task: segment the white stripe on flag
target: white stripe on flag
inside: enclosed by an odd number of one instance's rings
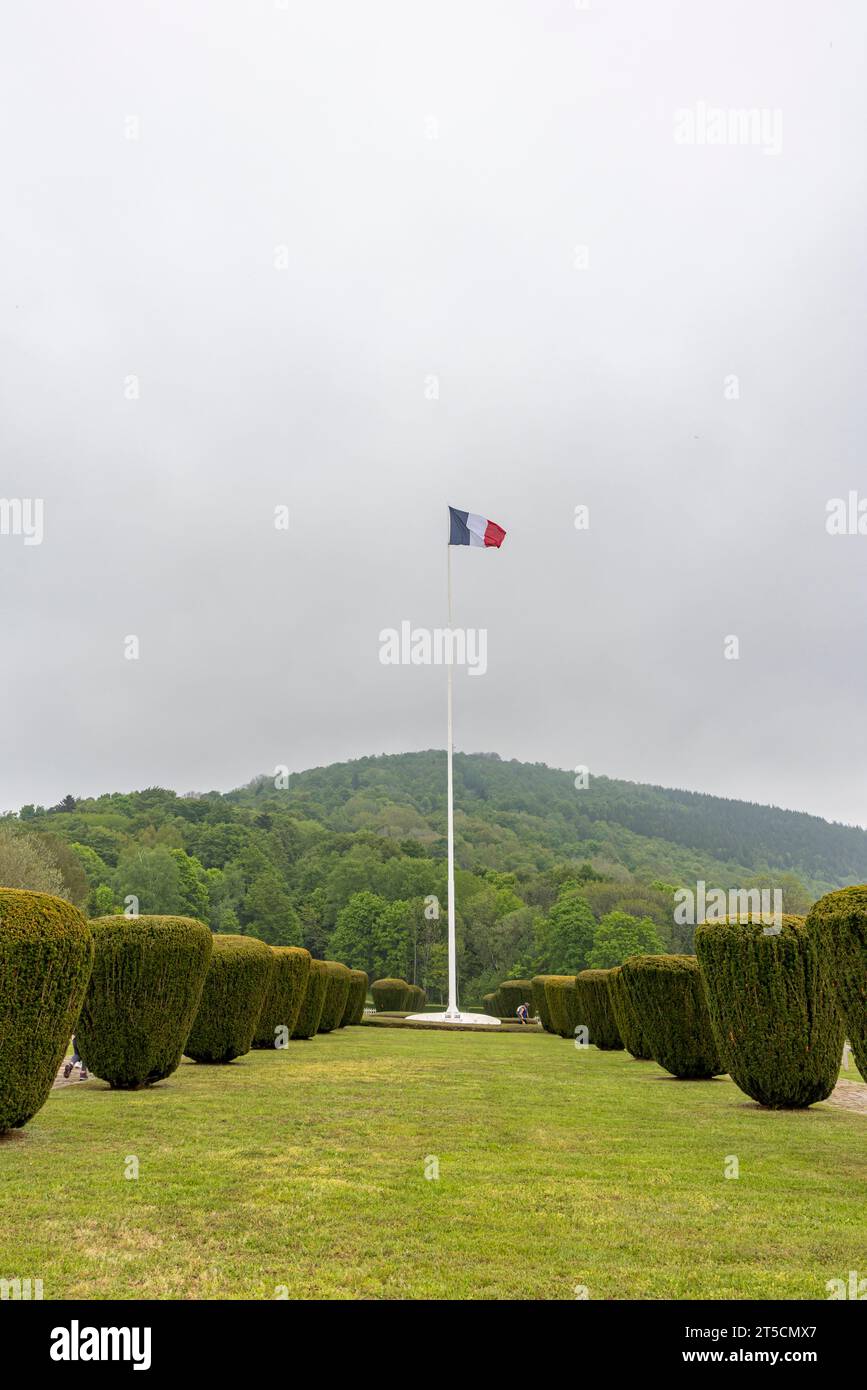
[[[470,546],[484,546],[485,543],[484,538],[488,523],[487,518],[477,514],[467,513],[467,526],[470,533]]]

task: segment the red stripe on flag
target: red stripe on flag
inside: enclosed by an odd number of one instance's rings
[[[486,547],[495,547],[499,548],[506,535],[505,530],[496,523],[492,521],[488,520],[484,535],[484,543]]]

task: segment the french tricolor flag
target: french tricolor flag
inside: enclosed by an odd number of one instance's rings
[[[450,527],[449,544],[500,548],[507,532],[495,522],[480,515],[456,509],[450,506]]]

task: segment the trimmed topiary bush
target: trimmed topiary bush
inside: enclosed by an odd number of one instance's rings
[[[601,1050],[622,1050],[624,1045],[613,1012],[608,984],[611,969],[588,969],[578,973],[576,980],[577,1006],[579,1016],[578,1023],[588,1026],[589,1042]]]
[[[346,1005],[340,1027],[359,1025],[362,1021],[368,991],[369,981],[367,973],[360,970],[350,970],[350,981]]]
[[[556,1031],[553,1027],[548,1006],[545,986],[547,981],[556,977],[545,975],[536,975],[531,982],[531,987],[533,1011],[539,1018],[544,1030],[552,1033]]]
[[[488,1015],[492,1016],[499,1017],[496,1006],[497,1002],[497,996],[495,991],[484,995],[482,998],[482,1011]]]
[[[371,991],[375,1009],[379,1012],[403,1011],[407,1006],[408,993],[410,986],[405,980],[397,978],[385,978],[372,982]]]
[[[326,996],[329,978],[326,962],[313,958],[311,962],[305,994],[296,1022],[295,1028],[292,1035],[293,1039],[310,1039],[317,1033],[320,1019]]]
[[[426,1003],[426,992],[419,985],[409,984],[408,989],[405,1007],[409,1012],[422,1012]]]
[[[609,970],[607,983],[611,1000],[612,1011],[621,1038],[627,1051],[637,1060],[652,1060],[650,1044],[642,1028],[639,1014],[633,1005],[621,977],[621,967],[617,966]]]
[[[199,1005],[212,954],[213,938],[209,927],[189,917],[114,915],[90,920],[95,946],[93,969],[76,1029],[79,1055],[88,1069],[115,1089],[132,1090],[154,1084],[172,1074],[179,1066]]]
[[[498,989],[497,994],[499,1013],[500,1018],[512,1018],[516,1016],[518,1007],[523,1003],[529,1004],[532,996],[532,983],[528,980],[518,979],[502,981]]]
[[[545,976],[545,990],[548,1011],[551,1023],[551,1031],[565,1038],[573,1038],[575,1028],[580,1021],[577,1017],[578,1005],[574,976],[552,976]]]
[[[198,1011],[184,1051],[187,1056],[200,1063],[227,1063],[250,1051],[261,1011],[270,986],[275,966],[275,957],[272,948],[255,938],[239,935],[213,935],[213,953],[206,977]]]
[[[334,961],[325,961],[325,965],[328,973],[328,985],[317,1031],[321,1033],[329,1033],[340,1026],[347,1002],[350,982],[349,969],[341,963]]]
[[[833,990],[857,1067],[867,1081],[867,885],[848,887],[828,894],[812,906],[806,920],[807,931],[818,947],[820,969]]]
[[[275,958],[273,975],[259,1016],[253,1041],[253,1047],[259,1049],[274,1048],[279,1040],[291,1038],[306,991],[310,971],[311,955],[306,949],[293,946],[271,946]]]
[[[802,1108],[827,1097],[837,1083],[843,1042],[843,1023],[831,983],[820,971],[820,942],[809,934],[803,917],[783,916],[779,935],[765,934],[762,922],[734,918],[702,923],[696,929],[695,944],[713,1029],[723,1066],[738,1088],[768,1108]]]
[[[83,914],[65,900],[48,894],[0,887],[0,1133],[23,1126],[46,1102],[70,1038],[85,994],[93,958],[93,938]]]
[[[663,954],[630,956],[621,967],[621,979],[638,1014],[655,1061],[674,1076],[684,1079],[707,1079],[724,1071],[714,1037],[698,962],[694,956]]]

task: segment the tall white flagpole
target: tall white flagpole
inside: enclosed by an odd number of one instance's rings
[[[449,641],[448,646],[449,659],[447,665],[448,710],[447,723],[447,829],[448,851],[448,1003],[445,1015],[447,1019],[460,1017],[457,994],[455,909],[454,854],[453,775],[453,663],[454,645],[451,639],[451,631],[453,619],[452,604],[451,547],[450,541],[447,545],[448,612]]]
[[[447,711],[447,832],[448,854],[448,1003],[445,1012],[413,1014],[408,1016],[409,1020],[429,1024],[462,1023],[476,1025],[499,1025],[499,1018],[477,1013],[461,1014],[458,1004],[455,914],[453,774],[453,668],[454,644],[451,639],[453,618],[451,560],[451,532],[447,548],[448,610]]]

